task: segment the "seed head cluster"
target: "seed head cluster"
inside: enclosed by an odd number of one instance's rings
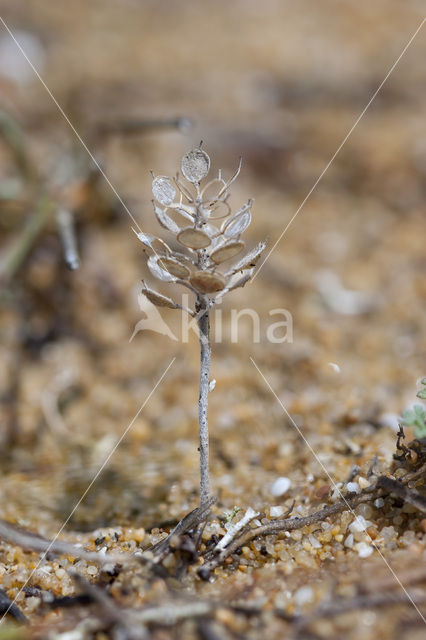
[[[134,232],[149,251],[148,266],[152,274],[161,281],[181,284],[192,290],[196,295],[213,303],[216,297],[221,297],[230,291],[243,286],[253,277],[255,265],[266,246],[265,240],[244,255],[245,244],[241,237],[251,222],[253,200],[249,201],[233,214],[228,202],[231,185],[240,173],[241,160],[235,174],[226,182],[220,170],[215,178],[206,180],[210,170],[210,158],[201,146],[184,154],[181,163],[181,174],[173,178],[161,175],[153,177],[152,187],[154,212],[158,223],[173,236],[172,248],[160,238],[143,233]],[[181,308],[174,301],[144,284],[142,292],[154,305],[172,308]]]

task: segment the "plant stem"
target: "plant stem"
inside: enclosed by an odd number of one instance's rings
[[[198,295],[197,300],[198,323],[200,346],[200,389],[198,409],[199,409],[199,441],[200,463],[200,504],[202,505],[208,501],[210,497],[209,488],[209,448],[208,415],[207,417],[209,386],[211,349],[210,342],[209,302],[206,296]]]

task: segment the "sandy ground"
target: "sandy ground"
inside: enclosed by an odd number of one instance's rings
[[[1,314],[1,517],[52,538],[143,404],[143,409],[65,527],[64,538],[94,543],[102,531],[121,549],[147,547],[198,502],[197,434],[198,344],[195,334],[185,344],[147,330],[128,341],[143,314],[136,302],[142,277],[154,285],[129,217],[116,198],[115,189],[144,232],[160,233],[151,208],[151,174],[175,174],[182,154],[202,139],[215,167],[230,177],[242,155],[243,169],[231,192],[233,208],[255,197],[254,219],[245,237],[249,248],[268,235],[271,249],[297,211],[301,209],[251,284],[223,301],[212,327],[222,324],[222,340],[213,340],[212,376],[218,381],[210,397],[211,467],[216,517],[235,506],[269,513],[270,506],[289,507],[293,498],[302,516],[325,504],[323,486],[345,481],[355,464],[364,478],[375,454],[381,471],[388,469],[395,449],[397,416],[414,402],[419,380],[425,373],[425,229],[426,125],[424,117],[426,37],[422,28],[312,193],[312,187],[421,23],[421,2],[230,2],[73,1],[15,3],[2,0],[0,14],[35,61],[44,81],[105,171],[90,198],[80,182],[89,165],[87,153],[32,70],[25,67],[5,27],[0,24],[0,106],[18,122],[25,137],[25,154],[37,174],[36,187],[18,168],[6,144],[0,147],[0,180],[18,182],[21,205],[2,204],[2,250],[13,243],[34,207],[40,188],[56,196],[59,182],[65,174],[66,201],[78,202],[77,222],[81,267],[72,273],[65,268],[53,219],[45,227],[13,280],[3,286]],[[330,521],[319,535],[318,526],[295,533],[295,538],[268,537],[268,554],[259,560],[260,547],[251,547],[206,585],[191,573],[178,587],[188,594],[258,603],[267,614],[249,621],[223,610],[216,615],[219,637],[292,637],[292,625],[267,613],[274,607],[305,614],[327,599],[358,594],[373,575],[385,580],[411,568],[425,563],[424,514],[411,507],[390,505],[361,512],[372,525],[381,551],[367,556],[346,542],[353,514]],[[412,605],[345,614],[316,623],[316,638],[423,638],[423,621]],[[21,593],[17,602],[34,624],[18,637],[58,637],[89,615],[47,612],[39,597]],[[3,588],[13,599],[39,558],[2,543],[0,571]],[[58,560],[46,562],[53,577],[45,583],[38,573],[28,584],[66,596],[76,588]],[[292,316],[292,341],[273,345],[268,338],[272,310],[285,308]],[[186,118],[193,126],[148,126],[130,134],[107,132],[106,128],[134,119],[149,121]],[[251,308],[260,318],[260,338],[254,342],[250,317],[241,318],[237,343],[231,342],[231,312]],[[137,604],[164,600],[161,584],[151,590],[133,586]],[[197,637],[197,628],[178,626],[170,631],[152,631],[154,637]],[[164,321],[178,337],[182,322],[176,311],[161,310]],[[290,478],[291,488],[281,497],[273,496],[273,484],[280,476]],[[78,637],[108,637],[81,628]],[[151,392],[174,357],[173,364],[151,396]],[[124,598],[118,578],[115,597]]]

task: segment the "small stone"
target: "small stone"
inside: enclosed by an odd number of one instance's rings
[[[361,476],[360,476],[358,480],[358,483],[361,489],[364,489],[370,486],[370,482],[365,478]]]
[[[356,482],[349,482],[346,484],[346,488],[349,493],[356,493],[356,494],[360,493],[361,490],[359,484]]]
[[[94,566],[89,566],[87,569],[87,573],[92,576],[97,575],[98,571],[98,568]]]
[[[270,507],[270,517],[278,517],[282,516],[284,512],[284,508],[280,506],[274,506]]]
[[[350,533],[347,537],[344,543],[344,546],[348,548],[352,548],[354,543],[354,538],[352,533]]]
[[[308,539],[313,548],[317,548],[317,549],[322,547],[321,543],[317,540],[314,535],[310,534],[308,535]]]
[[[313,601],[314,597],[314,593],[311,587],[305,586],[298,589],[294,595],[294,603],[299,607],[303,605]]]
[[[366,544],[365,542],[362,542],[357,545],[358,556],[361,558],[366,558],[368,557],[373,553],[374,549],[371,545]]]
[[[275,497],[279,497],[285,494],[289,489],[291,485],[290,479],[286,477],[279,477],[273,484],[270,490],[271,495]]]
[[[364,532],[368,527],[369,524],[362,515],[358,515],[349,526],[350,531],[355,534],[358,533]]]
[[[385,502],[383,498],[377,498],[374,502],[374,506],[379,509],[380,508],[382,508],[384,506]]]

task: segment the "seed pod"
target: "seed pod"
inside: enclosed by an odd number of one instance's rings
[[[147,262],[148,267],[152,274],[158,279],[165,282],[173,282],[177,279],[167,271],[159,266],[157,256],[150,256]]]
[[[227,275],[255,266],[259,258],[264,250],[266,246],[266,241],[261,241],[257,246],[244,256],[233,266],[231,271],[225,275]]]
[[[177,307],[176,303],[171,299],[147,287],[143,287],[142,292],[149,301],[155,305],[160,307],[164,307],[174,309],[178,308]]]
[[[147,247],[151,249],[155,252],[160,251],[158,252],[166,251],[167,253],[171,253],[171,249],[162,239],[152,235],[137,231],[133,228],[131,228],[140,241]]]
[[[173,203],[176,195],[176,190],[173,185],[172,181],[166,176],[158,176],[153,179],[152,185],[152,192],[155,199],[162,205],[167,206]]]
[[[231,212],[230,205],[226,202],[219,200],[206,204],[208,205],[203,205],[203,209],[207,214],[209,220],[216,220],[225,218],[229,216]]]
[[[164,257],[166,258],[160,258],[157,263],[160,268],[165,270],[174,276],[180,279],[186,279],[190,275],[190,271],[187,266],[183,264],[175,258]]]
[[[251,214],[248,210],[247,212],[243,213],[232,221],[225,227],[224,234],[227,238],[238,236],[245,231],[250,224],[251,220]]]
[[[229,279],[226,287],[227,291],[231,291],[237,288],[242,287],[252,278],[255,269],[249,269],[241,274],[239,273],[235,274]]]
[[[199,183],[208,173],[210,168],[210,158],[202,149],[193,149],[183,156],[181,163],[181,169],[182,173],[187,180],[192,183],[195,184]]]
[[[160,225],[164,228],[168,230],[172,233],[176,235],[180,232],[180,228],[173,219],[168,216],[164,211],[153,202],[155,214]]]
[[[219,264],[238,255],[243,249],[245,245],[243,241],[232,241],[214,250],[211,254],[211,259],[217,264]]]
[[[245,231],[249,225],[251,221],[251,214],[250,210],[253,203],[250,199],[246,205],[245,205],[238,211],[227,221],[223,224],[221,230],[227,238],[232,237],[239,235]]]
[[[187,227],[179,232],[177,236],[177,240],[184,246],[193,249],[200,249],[205,248],[211,244],[211,240],[207,234],[199,229],[196,229],[192,227]]]
[[[194,288],[195,288],[201,293],[205,294],[220,291],[225,287],[225,279],[221,274],[217,273],[213,273],[206,271],[198,271],[190,276],[190,282]]]

